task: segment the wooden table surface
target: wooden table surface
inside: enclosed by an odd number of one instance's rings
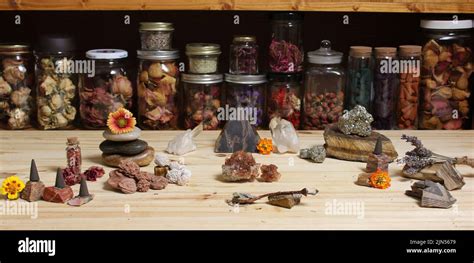
[[[96,198],[85,206],[77,207],[41,201],[37,202],[38,217],[33,219],[28,215],[13,215],[0,211],[0,230],[40,229],[44,230],[65,229],[144,229],[359,229],[398,229],[455,230],[474,229],[474,169],[458,166],[465,179],[466,184],[463,189],[450,192],[458,201],[451,209],[420,208],[418,201],[403,194],[414,181],[400,176],[401,167],[395,163],[390,165],[392,188],[381,190],[355,185],[354,181],[365,166],[363,163],[326,159],[323,164],[315,164],[299,158],[294,154],[272,154],[268,156],[254,154],[256,161],[265,164],[277,164],[282,175],[281,181],[274,183],[228,183],[217,180],[225,157],[214,153],[213,148],[218,132],[206,131],[197,138],[198,150],[182,157],[193,175],[188,186],[169,185],[165,190],[127,195],[111,190],[105,183],[112,168],[106,167],[106,175],[95,182],[89,182],[89,190]],[[24,180],[28,180],[31,158],[35,159],[43,182],[47,185],[54,185],[56,167],[65,165],[65,137],[79,136],[83,155],[83,169],[101,163],[99,144],[102,140],[101,131],[0,131],[0,173],[15,173]],[[428,148],[438,153],[449,156],[469,155],[474,158],[474,131],[405,131],[411,135],[418,136]],[[225,201],[235,192],[246,192],[255,194],[283,190],[299,190],[305,187],[316,187],[319,191],[319,195],[303,198],[301,205],[286,209],[268,205],[263,202],[251,206],[229,207]],[[141,137],[159,152],[163,152],[167,142],[179,132],[165,131],[144,131]],[[310,132],[300,131],[301,147],[324,143],[321,131]],[[400,156],[413,147],[400,139],[401,131],[382,131],[393,141]],[[269,131],[259,131],[262,137],[270,137]],[[153,172],[152,163],[144,170]],[[4,209],[9,203],[2,199]],[[23,200],[13,201],[18,206]],[[78,194],[78,184],[73,189]]]

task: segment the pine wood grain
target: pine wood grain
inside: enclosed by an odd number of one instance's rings
[[[265,1],[243,0],[117,0],[113,1],[107,0],[44,0],[40,1],[34,0],[0,0],[0,10],[258,10],[262,11],[269,10],[289,10],[312,11],[330,11],[353,12],[388,12],[443,13],[474,13],[474,2],[471,0],[422,0],[418,1],[406,0],[388,0],[356,1],[338,0],[334,1],[326,0],[273,0]]]
[[[0,229],[221,229],[430,229],[474,230],[474,168],[458,166],[465,178],[466,185],[462,189],[451,192],[458,201],[452,209],[432,209],[419,207],[418,201],[403,194],[414,181],[400,176],[401,167],[391,163],[392,187],[385,191],[356,185],[357,177],[366,164],[328,159],[322,164],[316,164],[300,159],[294,154],[272,154],[268,156],[254,155],[258,162],[266,164],[273,163],[279,166],[283,178],[277,183],[225,183],[215,179],[220,173],[224,158],[212,152],[218,132],[205,132],[197,138],[198,150],[182,157],[194,174],[188,186],[169,185],[165,190],[127,195],[115,192],[106,186],[107,175],[97,181],[89,183],[89,190],[96,198],[90,203],[81,207],[72,207],[62,204],[38,202],[38,218],[34,219],[24,216],[0,215]],[[56,167],[65,165],[65,144],[67,136],[78,136],[81,143],[84,163],[83,168],[100,163],[100,153],[98,146],[102,140],[101,131],[0,131],[0,173],[17,173],[24,181],[28,178],[30,159],[35,158],[42,181],[53,186]],[[304,187],[315,187],[320,191],[318,195],[302,198],[302,204],[290,210],[261,203],[240,207],[238,212],[224,202],[236,191],[257,194],[273,191],[288,190],[299,190]],[[411,135],[419,136],[425,145],[434,151],[447,156],[474,155],[474,131],[409,131]],[[358,220],[357,215],[332,215],[327,213],[326,205],[343,201],[364,203],[364,216]],[[163,151],[169,140],[178,132],[164,131],[144,131],[142,137],[159,152]],[[412,147],[400,139],[401,131],[381,131],[390,138],[401,156]],[[323,143],[322,132],[300,131],[302,147]],[[260,136],[269,137],[269,131],[260,131]],[[143,169],[153,172],[153,164]],[[78,185],[73,190],[78,194]],[[112,169],[106,168],[107,173]]]

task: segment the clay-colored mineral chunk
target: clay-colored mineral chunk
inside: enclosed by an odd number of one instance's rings
[[[249,153],[242,151],[238,151],[234,153],[229,157],[225,161],[225,163],[222,167],[222,179],[225,181],[235,182],[238,181],[252,181],[259,176],[259,172],[260,164],[257,164],[251,153]]]

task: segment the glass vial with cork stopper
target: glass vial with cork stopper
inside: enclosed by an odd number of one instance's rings
[[[79,141],[77,137],[69,137],[68,136],[66,145],[67,167],[68,167],[72,170],[75,175],[80,175],[81,173],[82,158],[81,149],[79,145]]]
[[[371,110],[371,105],[373,81],[373,68],[374,64],[372,56],[372,48],[365,46],[351,46],[348,59],[348,63],[345,99],[345,109],[350,110],[357,105],[360,105],[364,107],[369,111]]]
[[[399,86],[398,73],[399,67],[394,67],[397,63],[397,49],[394,47],[375,47],[375,61],[376,61],[374,81],[374,95],[372,112],[374,119],[372,125],[375,129],[392,130],[395,126],[395,111],[397,103],[396,98],[398,94],[398,84]]]
[[[408,65],[408,67],[401,70],[399,75],[400,77],[399,92],[397,108],[396,112],[397,116],[397,129],[416,129],[418,124],[418,118],[419,98],[420,92],[419,88],[420,84],[420,73],[421,69],[420,64],[422,47],[414,45],[403,45],[399,47],[399,54],[400,64]]]

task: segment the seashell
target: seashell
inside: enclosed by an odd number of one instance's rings
[[[58,94],[55,94],[52,96],[51,97],[49,105],[54,111],[56,111],[62,107],[63,107],[63,100],[62,96]]]
[[[452,91],[452,98],[455,100],[461,101],[459,100],[464,100],[470,96],[470,93],[467,91],[455,88],[453,88]]]
[[[146,71],[141,71],[140,76],[139,78],[140,82],[148,82],[149,80],[148,72]]]
[[[151,64],[148,70],[149,77],[153,78],[157,78],[162,79],[160,78],[164,77],[164,74],[161,67],[161,63],[155,63]]]
[[[439,61],[439,57],[438,56],[435,52],[431,50],[427,50],[427,51],[422,54],[424,54],[423,65],[424,67],[431,68],[437,65],[438,61]]]
[[[7,96],[11,94],[12,90],[12,89],[9,83],[4,80],[3,77],[0,76],[0,96]]]

